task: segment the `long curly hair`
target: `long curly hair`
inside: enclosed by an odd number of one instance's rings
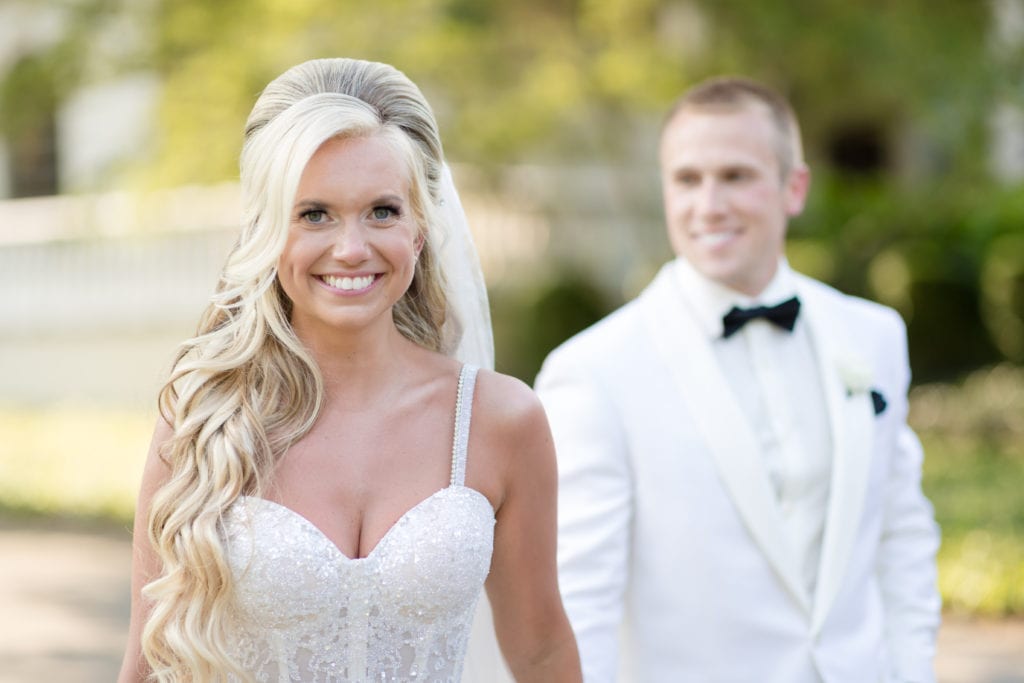
[[[323,400],[323,382],[316,364],[290,325],[291,304],[278,282],[277,262],[285,243],[292,205],[301,174],[312,155],[329,138],[380,134],[408,161],[411,211],[425,240],[410,287],[393,309],[395,325],[404,336],[428,349],[447,353],[441,329],[447,315],[443,281],[431,236],[436,233],[443,154],[436,121],[420,90],[404,75],[389,65],[352,59],[320,59],[295,66],[267,85],[248,118],[240,163],[244,223],[194,337],[181,345],[159,398],[160,413],[174,431],[160,453],[170,470],[170,479],[152,498],[148,521],[149,539],[161,562],[161,573],[142,590],[151,607],[141,642],[154,679],[163,682],[216,680],[229,673],[248,678],[230,656],[226,628],[234,588],[222,538],[221,518],[240,495],[261,495],[278,459],[315,423]]]

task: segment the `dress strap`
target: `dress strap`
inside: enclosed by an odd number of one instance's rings
[[[458,384],[452,452],[451,485],[456,486],[463,486],[465,479],[468,441],[474,391],[478,367],[465,363],[461,368]]]

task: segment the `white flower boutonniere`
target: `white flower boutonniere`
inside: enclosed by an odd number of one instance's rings
[[[876,388],[872,386],[872,374],[870,366],[862,359],[853,355],[840,358],[838,365],[840,376],[846,388],[848,397],[853,397],[870,392],[871,403],[875,415],[879,416],[886,410],[887,402],[883,394]]]
[[[841,378],[850,396],[866,392],[872,388],[872,375],[871,368],[861,357],[848,356],[840,359],[838,367]]]

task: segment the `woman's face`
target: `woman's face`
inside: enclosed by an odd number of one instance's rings
[[[331,139],[324,143],[311,158],[303,172],[296,192],[286,243],[278,262],[278,279],[293,305],[290,319],[299,336],[322,333],[331,334],[393,324],[390,310],[410,286],[422,240],[411,210],[409,173],[403,158],[385,138],[377,136]]]

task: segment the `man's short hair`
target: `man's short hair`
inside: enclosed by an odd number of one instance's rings
[[[673,104],[664,120],[662,134],[681,111],[690,110],[732,112],[754,104],[763,106],[767,109],[778,132],[777,155],[781,173],[784,178],[799,164],[803,163],[803,157],[799,125],[794,111],[787,99],[777,91],[763,84],[748,78],[730,76],[712,78],[699,83],[688,90]]]

